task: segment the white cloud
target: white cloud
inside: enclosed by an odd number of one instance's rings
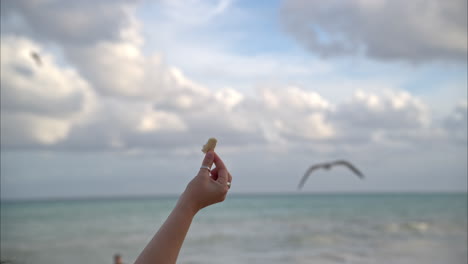
[[[220,0],[210,1],[190,0],[186,1],[176,0],[165,0],[160,3],[162,6],[161,8],[164,12],[166,19],[174,20],[181,24],[185,25],[196,26],[206,23],[222,13],[232,4],[232,0]]]
[[[451,142],[450,133],[444,127],[444,123],[433,117],[428,106],[418,98],[404,91],[386,91],[379,93],[364,92],[358,90],[352,98],[338,105],[336,110],[330,114],[330,122],[335,126],[337,133],[333,141],[349,146],[364,146],[372,144],[383,146],[387,148],[419,149],[432,145],[437,145],[441,146]],[[465,135],[459,137],[466,139]]]
[[[446,1],[442,0],[420,0],[416,1],[388,0],[365,1],[361,0],[343,1],[326,1],[286,0],[282,12],[283,21],[287,30],[301,43],[313,52],[326,56],[354,55],[364,53],[372,58],[380,60],[401,60],[415,62],[424,62],[434,60],[446,60],[465,61],[467,53],[467,5],[465,0]]]
[[[106,96],[116,96],[140,98],[154,98],[162,96],[164,89],[173,88],[173,79],[159,55],[144,56],[142,52],[143,39],[140,32],[141,25],[134,15],[137,2],[131,1],[104,1],[97,3],[93,1],[75,1],[71,4],[52,0],[44,2],[38,1],[33,2],[21,1],[6,5],[4,13],[7,21],[11,15],[16,14],[23,18],[27,27],[32,27],[33,31],[23,29],[24,33],[51,45],[58,45],[66,61],[75,67],[78,71],[94,88],[98,92]]]
[[[88,99],[90,90],[88,84],[73,69],[60,67],[54,60],[53,56],[36,43],[21,37],[7,37],[2,37],[1,46],[1,76],[2,95],[1,99],[2,109],[13,111],[18,110],[57,116],[68,116],[78,111],[83,107],[84,101]],[[37,64],[32,57],[33,52],[40,54],[41,65]]]
[[[330,108],[331,104],[320,96],[318,93],[311,91],[306,91],[297,87],[293,86],[289,86],[284,88],[275,90],[269,89],[261,89],[260,93],[265,104],[267,108],[274,109],[280,109],[284,107],[298,111],[317,110],[325,110]]]
[[[133,23],[130,27],[123,28],[120,30],[122,34],[120,40],[112,41],[103,40],[93,45],[73,46],[64,46],[65,54],[72,64],[76,66],[84,77],[92,83],[97,91],[106,96],[117,96],[139,98],[145,97],[154,99],[161,95],[173,81],[169,73],[160,56],[156,55],[147,57],[142,54],[141,48],[143,43],[139,31],[139,27],[137,23]]]
[[[224,106],[226,110],[230,110],[237,105],[239,105],[244,99],[244,95],[237,91],[233,89],[229,88],[225,88],[221,90],[216,92],[215,91],[214,98],[216,98],[220,103],[220,104]]]
[[[81,149],[130,148],[146,146],[153,146],[146,134],[151,135],[158,134],[161,138],[154,143],[161,143],[169,137],[165,132],[178,132],[187,130],[186,124],[176,111],[187,111],[202,108],[206,101],[214,97],[207,89],[186,78],[179,70],[166,66],[158,55],[147,57],[142,52],[143,41],[139,30],[140,26],[126,4],[110,2],[98,6],[110,5],[109,17],[126,22],[109,28],[113,35],[95,35],[91,41],[79,41],[75,43],[69,40],[67,36],[69,28],[65,27],[52,28],[52,32],[48,32],[51,20],[36,21],[38,17],[29,14],[32,5],[18,1],[17,5],[10,6],[10,12],[18,12],[30,23],[39,22],[39,26],[31,25],[49,41],[53,42],[60,47],[68,63],[75,66],[86,82],[73,70],[60,70],[52,63],[54,56],[31,44],[30,47],[17,48],[17,43],[10,41],[9,35],[2,36],[2,70],[8,77],[2,79],[2,87],[7,83],[6,96],[2,96],[2,115],[5,110],[17,112],[29,111],[36,116],[42,108],[47,110],[51,116],[62,115],[68,111],[73,115],[76,111],[89,110],[88,93],[88,82],[97,94],[92,93],[94,101],[99,100],[98,108],[93,109],[93,115],[80,120],[79,126],[70,129],[77,119],[59,119],[62,123],[57,123],[44,119],[44,128],[40,128],[40,119],[30,118],[20,118],[18,114],[13,115],[18,118],[6,118],[1,127],[12,131],[26,127],[34,127],[37,133],[41,133],[30,147],[39,147],[43,144],[56,143],[56,147],[62,148]],[[60,12],[60,16],[71,15],[88,10],[91,16],[99,15],[88,9],[95,5],[91,2],[82,2],[80,8],[74,9],[66,5],[53,1],[48,4],[34,6],[38,13],[48,8],[54,9]],[[36,51],[44,57],[44,66],[38,69],[44,72],[40,76],[47,76],[46,82],[42,83],[44,87],[37,87],[41,83],[39,78],[31,78],[25,71],[33,73],[37,71],[31,58],[27,58],[29,50]],[[6,133],[2,138],[2,146],[15,147],[15,143],[7,144],[15,137],[15,133]],[[53,127],[57,128],[57,133],[50,133],[52,138],[45,138],[42,132]],[[22,54],[15,56],[3,56],[4,52],[15,54],[20,49]],[[21,134],[25,143],[29,139],[27,134],[18,133],[21,143]],[[38,100],[40,108],[33,106]],[[25,43],[33,43],[23,37]],[[18,62],[22,68],[18,70]]]
[[[30,147],[36,145],[52,145],[66,139],[70,131],[72,124],[69,120],[60,119],[31,114],[21,113],[11,113],[2,111],[1,116],[1,142],[2,146],[17,148]]]
[[[385,91],[380,94],[365,92],[361,90],[357,90],[352,98],[340,105],[334,115],[341,124],[358,129],[370,129],[374,128],[385,129],[402,129],[428,127],[430,124],[430,117],[429,108],[419,99],[404,91]]]
[[[335,135],[335,130],[329,122],[322,113],[313,113],[307,115],[296,118],[292,117],[280,119],[276,119],[274,122],[275,127],[277,128],[280,133],[286,137],[289,137],[289,140],[300,139],[297,141],[312,140],[317,140],[331,138]]]
[[[98,150],[108,149],[127,150],[142,148],[162,149],[191,147],[211,136],[219,137],[226,146],[238,147],[253,144],[271,146],[280,143],[289,143],[320,146],[342,142],[349,144],[367,144],[373,142],[384,142],[388,144],[408,140],[422,133],[428,138],[441,137],[441,124],[433,122],[427,106],[419,99],[407,92],[388,91],[381,93],[371,92],[365,87],[343,102],[329,101],[317,89],[313,91],[300,86],[275,86],[259,88],[257,95],[249,95],[232,88],[210,89],[186,76],[180,69],[167,65],[160,55],[147,55],[142,52],[144,42],[140,25],[133,13],[125,11],[124,23],[111,28],[112,35],[94,36],[92,41],[70,44],[67,33],[62,37],[59,29],[46,35],[47,27],[37,27],[38,31],[61,48],[67,65],[73,65],[77,70],[56,64],[56,54],[49,53],[46,48],[24,37],[16,38],[7,35],[2,36],[2,96],[2,129],[2,147],[45,147],[67,149]],[[203,51],[193,56],[201,61],[215,61],[209,71],[212,76],[225,71],[237,77],[278,73],[289,75],[310,73],[310,69],[288,65],[286,57],[278,61],[268,57],[240,57]],[[39,51],[45,64],[38,68],[28,55],[29,50]],[[346,89],[362,85],[361,83],[343,84]],[[68,12],[66,7],[59,7],[60,12]],[[457,124],[466,123],[466,116],[460,120]],[[17,5],[14,12],[24,12]],[[31,23],[35,21],[38,17],[26,19]],[[456,122],[447,120],[448,127]],[[120,11],[107,14],[120,15]],[[212,71],[214,64],[219,72]],[[128,8],[123,4],[118,10]],[[52,23],[47,20],[40,23]]]
[[[326,114],[333,110],[334,106],[315,92],[306,90],[293,86],[288,87],[262,88],[258,90],[259,96],[258,101],[251,101],[246,106],[245,110],[246,115],[252,116],[260,126],[259,129],[263,134],[267,141],[287,143],[289,141],[317,140],[331,138],[335,133],[333,125],[326,119]]]
[[[142,117],[137,129],[142,132],[145,133],[157,131],[165,131],[163,130],[172,131],[183,131],[188,130],[186,126],[179,116],[175,114],[162,111],[157,111],[151,110],[146,113]]]
[[[96,100],[95,95],[86,81],[81,78],[73,69],[60,67],[55,61],[53,56],[40,45],[22,37],[3,37],[1,43],[1,80],[2,94],[1,99],[2,121],[2,146],[26,146],[30,144],[44,144],[49,145],[65,140],[73,126],[83,123],[93,112],[96,106]],[[41,57],[42,62],[39,66],[31,56],[31,52],[37,52]]]

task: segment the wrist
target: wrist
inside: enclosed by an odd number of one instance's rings
[[[177,207],[193,216],[201,209],[191,197],[185,192],[180,196],[180,197],[177,204]]]

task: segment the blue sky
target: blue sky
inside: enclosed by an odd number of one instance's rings
[[[28,198],[179,194],[196,171],[203,156],[199,150],[209,136],[219,139],[218,153],[225,159],[234,177],[232,192],[294,192],[302,173],[313,163],[342,158],[351,160],[369,177],[364,181],[355,180],[345,169],[319,173],[304,188],[306,192],[452,191],[467,191],[467,85],[466,2],[434,0],[413,2],[377,0],[329,1],[240,1],[230,0],[208,1],[77,1],[72,5],[53,0],[44,2],[28,1],[2,1],[1,75],[2,79],[1,128],[1,198]],[[40,53],[43,63],[36,66],[29,56],[32,51]]]
[[[285,83],[291,80],[296,83],[307,84],[319,81],[332,83],[333,79],[361,80],[368,81],[374,80],[387,82],[421,96],[428,96],[452,83],[456,85],[466,85],[466,65],[448,61],[438,61],[427,63],[415,64],[400,60],[384,63],[370,59],[358,54],[333,58],[324,58],[305,49],[287,33],[285,27],[281,23],[281,1],[229,1],[229,7],[222,13],[212,18],[212,22],[203,20],[203,14],[198,18],[204,21],[197,23],[180,25],[162,11],[164,4],[146,1],[137,10],[138,15],[146,26],[143,30],[146,38],[145,49],[149,52],[162,52],[168,63],[177,65],[183,69],[185,73],[203,82],[211,82],[207,79],[220,78],[215,84],[226,83],[223,85],[244,81],[232,79],[227,82],[223,79],[230,76],[213,76],[201,70],[197,70],[197,62],[188,65],[186,60],[177,56],[179,43],[189,43],[197,48],[203,47],[209,50],[215,49],[223,55],[236,57],[257,57],[264,56],[292,58],[291,64],[295,63],[297,67],[306,67],[312,64],[325,68],[315,75],[307,74],[293,78],[286,77]],[[466,98],[466,90],[458,89],[452,95],[452,100],[457,97]],[[156,29],[160,28],[160,24],[166,25],[161,29],[171,32],[170,38],[166,38]],[[245,85],[238,87],[246,90],[253,89],[250,78]],[[449,106],[445,106],[445,111],[450,111]],[[265,79],[270,80],[275,77],[269,76]]]

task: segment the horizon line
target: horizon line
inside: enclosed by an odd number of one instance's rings
[[[426,194],[468,194],[468,190],[452,190],[454,191],[446,190],[441,191],[439,190],[406,190],[400,191],[394,190],[396,191],[277,191],[255,192],[234,192],[228,195],[231,196],[238,197],[247,196],[267,196],[276,195],[280,196],[293,195],[299,196],[304,195],[379,195],[400,194],[404,195],[415,194],[425,195]],[[167,193],[165,194],[142,194],[106,195],[75,196],[28,197],[20,198],[6,198],[0,197],[0,202],[44,202],[75,201],[120,200],[163,198],[178,198],[181,193]]]

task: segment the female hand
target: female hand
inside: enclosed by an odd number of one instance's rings
[[[195,212],[209,205],[224,201],[230,186],[232,178],[221,158],[213,151],[208,151],[202,163],[202,167],[192,181],[188,185],[181,197],[181,202],[188,204]],[[211,168],[213,162],[217,167],[210,171],[209,169],[203,168],[204,166]]]

